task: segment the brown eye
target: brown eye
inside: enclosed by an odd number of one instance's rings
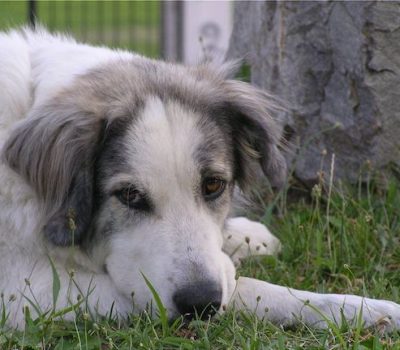
[[[134,209],[146,211],[150,210],[150,205],[146,195],[142,193],[133,186],[127,186],[115,192],[114,194],[120,202],[129,208]]]
[[[207,201],[209,200],[213,200],[217,198],[224,192],[226,184],[226,181],[223,180],[218,178],[207,178],[203,181],[202,188],[202,193],[204,197]]]

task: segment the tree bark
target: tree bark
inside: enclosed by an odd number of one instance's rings
[[[236,2],[234,21],[234,28],[227,58],[243,58],[251,67],[251,82],[271,92],[284,100],[289,111],[277,113],[294,151],[286,153],[287,161],[293,164],[294,175],[305,183],[313,183],[318,180],[318,171],[323,170],[326,174],[330,171],[334,154],[334,178],[357,182],[361,171],[367,163],[376,169],[397,169],[400,165],[400,2],[280,2],[272,1],[250,2]]]

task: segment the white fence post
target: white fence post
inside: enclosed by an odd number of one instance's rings
[[[220,59],[224,57],[229,44],[229,40],[232,29],[233,13],[233,3],[229,1],[164,1],[162,7],[162,39],[163,55],[164,59],[172,61],[183,61],[184,63],[193,64],[205,59]]]

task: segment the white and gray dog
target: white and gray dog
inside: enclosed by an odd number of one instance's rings
[[[23,307],[32,299],[43,312],[53,308],[53,276],[51,260],[59,275],[61,286],[57,307],[61,308],[75,302],[80,294],[87,297],[86,304],[93,312],[104,316],[112,308],[122,318],[133,312],[142,312],[153,300],[143,276],[147,277],[159,295],[171,319],[181,315],[209,315],[232,307],[253,312],[260,318],[282,325],[293,325],[300,322],[317,327],[325,327],[327,319],[340,321],[343,315],[352,323],[361,314],[366,326],[384,322],[391,329],[400,327],[400,306],[392,302],[346,295],[320,294],[295,290],[248,278],[235,279],[234,262],[249,254],[272,254],[280,249],[280,242],[262,225],[244,218],[228,218],[234,186],[244,189],[250,185],[259,165],[273,186],[279,186],[285,178],[285,162],[278,149],[278,132],[273,119],[268,115],[269,99],[266,93],[246,83],[230,80],[232,65],[226,64],[216,67],[206,64],[190,67],[148,59],[132,53],[81,44],[70,38],[48,34],[44,31],[18,30],[0,34],[0,291],[4,296],[9,326],[24,327]]]

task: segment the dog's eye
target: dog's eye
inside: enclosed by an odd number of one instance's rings
[[[207,178],[203,181],[202,188],[202,193],[205,199],[208,200],[213,200],[217,198],[224,192],[226,184],[226,181],[223,180],[218,178]]]
[[[114,194],[120,202],[129,208],[146,211],[150,209],[149,201],[143,193],[136,189],[132,186],[128,186],[115,192]]]

